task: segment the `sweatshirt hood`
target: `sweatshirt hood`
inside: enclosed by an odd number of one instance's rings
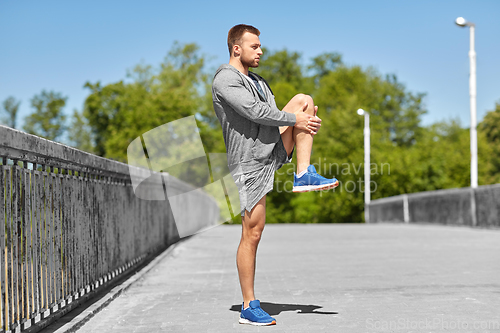
[[[214,76],[214,77],[223,70],[230,70],[237,73],[241,75],[243,75],[243,74],[230,64],[226,63],[227,64],[222,64],[217,70]]]
[[[249,75],[248,76],[242,73],[233,66],[227,63],[223,64],[217,69],[217,70],[214,75],[214,79],[221,71],[226,70],[230,70],[240,75],[241,76],[245,76],[250,77],[250,75]],[[259,75],[251,71],[249,71],[249,74],[252,73],[251,74],[259,79],[264,81],[264,79]]]

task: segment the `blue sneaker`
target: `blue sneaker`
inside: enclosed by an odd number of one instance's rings
[[[260,300],[253,300],[249,302],[249,307],[243,310],[243,303],[239,322],[241,324],[248,324],[258,326],[263,326],[276,325],[276,320],[263,310],[260,306]]]
[[[304,192],[326,190],[331,189],[336,187],[339,185],[339,181],[335,178],[331,179],[328,179],[322,176],[317,173],[315,168],[313,165],[309,165],[306,172],[302,177],[298,178],[294,172],[294,181],[293,192]]]

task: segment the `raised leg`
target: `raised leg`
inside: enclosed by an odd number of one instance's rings
[[[249,306],[249,302],[255,299],[254,290],[254,284],[256,261],[256,254],[258,245],[260,241],[263,229],[265,224],[266,196],[264,196],[250,212],[245,210],[245,215],[242,219],[242,234],[237,253],[237,266],[245,308]]]
[[[297,163],[297,174],[307,169],[310,164],[310,160],[313,141],[313,136],[310,132],[291,126],[282,126],[280,129],[283,143],[288,154],[290,154],[294,146],[296,147]],[[303,112],[313,116],[316,116],[317,109],[314,105],[314,102],[310,95],[298,94],[292,98],[289,102],[283,109],[284,112],[295,113],[303,108],[307,102],[307,107]]]

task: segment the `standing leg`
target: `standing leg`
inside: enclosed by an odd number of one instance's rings
[[[242,219],[242,234],[237,253],[237,266],[244,303],[245,308],[249,306],[249,302],[255,299],[254,290],[254,284],[256,261],[256,255],[257,249],[265,223],[266,197],[265,195],[250,212],[245,210],[245,215]]]

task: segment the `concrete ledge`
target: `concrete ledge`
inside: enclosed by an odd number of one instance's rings
[[[73,169],[80,167],[103,171],[107,173],[112,173],[129,175],[129,168],[127,164],[94,155],[63,144],[52,141],[5,126],[0,125],[0,155],[9,156],[9,158],[13,158],[39,164],[60,166],[68,164],[77,167]]]
[[[477,225],[481,227],[500,227],[500,184],[496,184],[494,185],[482,186],[478,188],[475,192],[476,197]]]
[[[404,222],[404,202],[402,196],[395,197],[390,197],[385,199],[381,199],[373,201],[374,202],[369,204],[370,222]],[[387,200],[380,203],[379,200]]]
[[[408,194],[374,200],[369,204],[370,222],[396,222],[419,223],[433,223],[449,225],[457,225],[477,227],[500,227],[500,184],[481,186],[476,189],[466,188],[440,190]],[[405,216],[405,199],[407,208],[406,217]]]

